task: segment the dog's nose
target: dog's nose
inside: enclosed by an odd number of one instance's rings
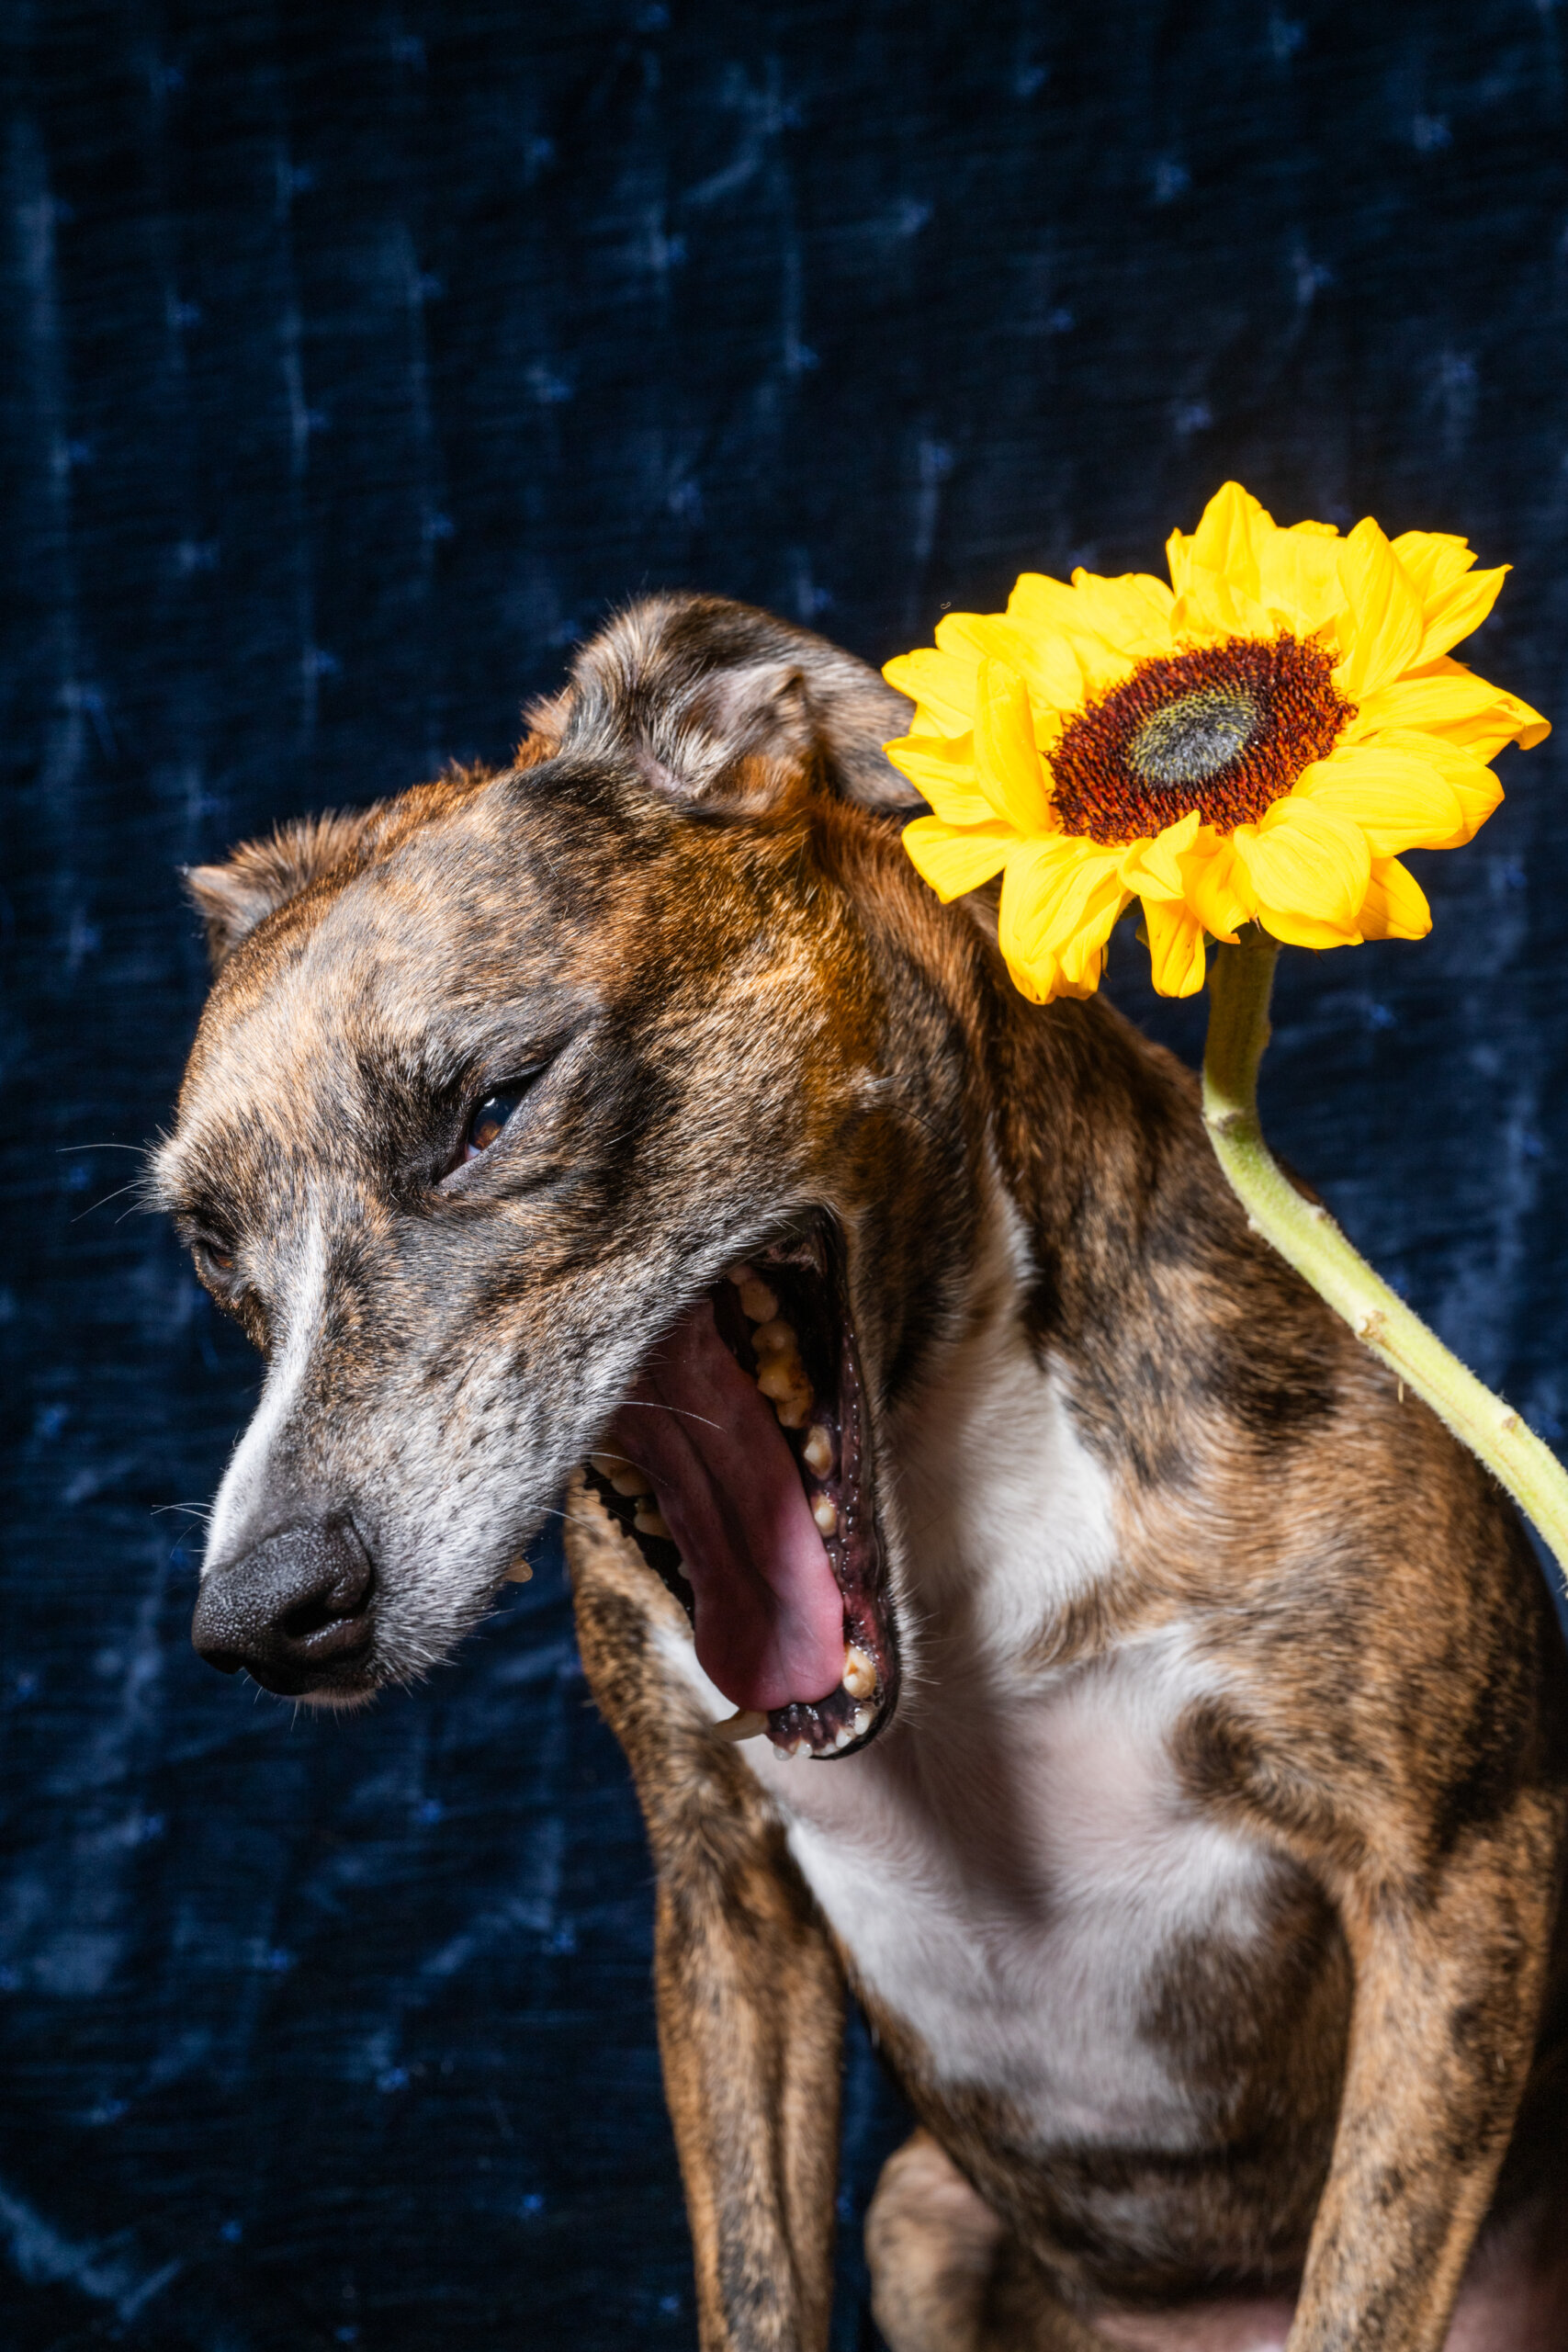
[[[372,1638],[369,1606],[374,1572],[364,1546],[350,1523],[341,1521],[288,1527],[268,1537],[232,1563],[208,1574],[192,1619],[192,1641],[198,1653],[220,1670],[231,1673],[244,1667],[265,1688],[285,1696],[349,1679]]]

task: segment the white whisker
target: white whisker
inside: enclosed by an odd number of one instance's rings
[[[118,1188],[98,1200],[90,1204],[69,1221],[73,1224],[83,1221],[85,1217],[126,1194],[140,1191],[141,1182],[139,1178],[132,1182]]]
[[[726,1425],[696,1413],[691,1409],[662,1403],[627,1397],[623,1401],[617,1411],[630,1408],[668,1412],[675,1417],[701,1422],[705,1426],[722,1430]]]

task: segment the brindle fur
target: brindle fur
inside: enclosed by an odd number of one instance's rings
[[[965,1632],[964,1594],[918,1592],[918,1535],[898,1522],[895,1430],[964,1315],[994,1185],[1013,1204],[1033,1269],[1021,1307],[1036,1362],[1062,1375],[1077,1429],[1116,1495],[1116,1559],[1085,1592],[1042,1603],[1014,1670],[1044,1689],[1175,1626],[1224,1689],[1190,1705],[1168,1744],[1172,1792],[1275,1857],[1273,1893],[1251,1940],[1191,1933],[1165,1953],[1139,2024],[1185,2087],[1198,2143],[1180,2152],[1042,2137],[995,2092],[957,2086],[907,2022],[862,1989],[923,2129],[886,2173],[869,2226],[879,2318],[899,2352],[1124,2343],[1112,2317],[1245,2288],[1299,2296],[1290,2352],[1438,2352],[1476,2233],[1562,2196],[1567,1995],[1558,1910],[1565,1817],[1564,1671],[1549,1604],[1517,1521],[1478,1468],[1248,1228],[1203,1139],[1192,1079],[1100,1001],[1032,1009],[1009,988],[980,910],[941,909],[907,865],[893,819],[901,791],[875,748],[902,713],[871,673],[806,634],[716,600],[661,599],[622,618],[586,653],[507,772],[462,772],[361,814],[294,829],[192,878],[220,966],[159,1177],[212,1289],[272,1354],[275,1394],[220,1495],[210,1572],[292,1519],[350,1509],[376,1563],[378,1678],[417,1674],[469,1626],[623,1396],[647,1349],[733,1256],[807,1207],[827,1206],[843,1228],[909,1698],[886,1741],[919,1742],[922,1704]],[[717,1742],[676,1657],[686,1622],[657,1577],[578,1480],[567,1537],[585,1668],[632,1766],[657,1866],[659,2032],[696,2251],[702,2339],[709,2352],[807,2352],[826,2343],[843,1981],[853,1976],[793,1860],[782,1815],[744,1754]],[[443,1189],[476,1087],[552,1057],[507,1162]],[[1006,1765],[980,1713],[965,1727],[978,1784]]]

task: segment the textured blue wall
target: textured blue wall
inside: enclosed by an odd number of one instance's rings
[[[1156,567],[1164,532],[1235,473],[1280,514],[1457,529],[1518,568],[1477,650],[1493,674],[1562,714],[1568,509],[1568,14],[1547,0],[1211,0],[906,6],[877,0],[307,7],[240,0],[6,0],[0,461],[5,487],[4,888],[8,1521],[0,1687],[6,1855],[0,1879],[0,2342],[19,2348],[120,2342],[166,2352],[690,2343],[685,2243],[651,2040],[647,1861],[617,1751],[585,1703],[557,1562],[424,1690],[350,1722],[316,1722],[210,1674],[186,1646],[196,1522],[256,1388],[256,1365],[122,1186],[169,1106],[203,981],[174,871],[285,813],[399,788],[450,755],[505,755],[519,710],[615,599],[668,582],[727,591],[804,617],[876,660],[925,637],[943,603],[995,606],[1021,566]],[[1556,745],[1503,763],[1509,801],[1469,854],[1417,861],[1438,914],[1431,943],[1289,962],[1268,1089],[1274,1133],[1411,1297],[1550,1435],[1564,1433],[1564,757]],[[846,2214],[858,2215],[897,2112],[853,2038]],[[1201,1014],[1153,1006],[1124,944],[1115,990],[1191,1055]],[[869,2342],[851,2232],[836,2342]]]

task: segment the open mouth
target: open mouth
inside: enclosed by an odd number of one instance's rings
[[[587,1468],[591,1485],[691,1616],[699,1663],[739,1712],[721,1730],[734,1739],[766,1734],[780,1755],[845,1756],[866,1745],[893,1715],[898,1667],[874,1512],[866,1488],[863,1393],[837,1233],[822,1221],[805,1236],[774,1242],[732,1268],[656,1348]]]

